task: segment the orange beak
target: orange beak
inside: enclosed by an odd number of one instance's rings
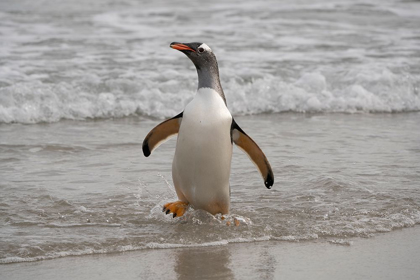
[[[195,52],[195,50],[191,48],[186,45],[179,43],[174,43],[176,44],[171,44],[170,47],[174,49],[182,51],[182,50],[186,50]]]

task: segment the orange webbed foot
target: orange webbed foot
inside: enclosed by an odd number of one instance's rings
[[[163,207],[163,212],[167,213],[165,214],[173,213],[173,218],[182,216],[185,212],[188,207],[189,204],[185,202],[179,201],[174,202],[166,203]]]

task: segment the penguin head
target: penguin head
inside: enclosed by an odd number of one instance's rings
[[[218,65],[216,57],[210,48],[204,43],[192,42],[194,43],[182,43],[174,42],[170,44],[171,48],[178,50],[184,53],[194,64],[197,70],[198,76],[198,89],[203,88],[211,88],[218,92],[226,104],[226,99],[222,87],[220,83]]]
[[[209,68],[217,68],[217,61],[215,56],[210,47],[204,43],[195,42],[191,43],[184,43],[174,42],[170,44],[171,48],[178,50],[184,53],[194,64],[198,70]]]

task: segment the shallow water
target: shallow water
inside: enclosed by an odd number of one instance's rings
[[[74,1],[58,4],[51,0],[19,1],[5,0],[0,3],[0,241],[0,262],[4,263],[54,258],[62,256],[156,248],[222,245],[235,242],[319,240],[344,245],[350,244],[353,237],[369,237],[373,234],[420,224],[420,114],[419,86],[420,82],[420,3],[408,1],[372,1],[368,4],[351,1],[278,1],[251,2],[246,1],[183,3],[175,1]],[[178,114],[193,97],[196,86],[196,73],[190,61],[182,54],[168,47],[171,41],[202,41],[210,45],[218,57],[222,82],[229,108],[242,128],[252,136],[266,153],[275,173],[275,184],[272,190],[267,190],[252,163],[239,150],[235,150],[231,179],[232,209],[226,220],[195,210],[189,211],[183,218],[173,219],[160,211],[163,203],[175,199],[171,176],[171,165],[175,144],[173,139],[161,147],[149,158],[143,158],[140,144],[149,130],[163,119]],[[241,221],[238,227],[233,226],[235,219]]]
[[[348,115],[338,114],[304,115],[294,113],[239,117],[237,121],[261,146],[271,163],[275,176],[274,189],[267,190],[255,167],[239,149],[234,150],[231,180],[232,202],[231,213],[225,220],[198,210],[189,210],[183,218],[175,219],[161,212],[163,203],[176,199],[171,178],[171,164],[174,152],[175,138],[159,147],[148,159],[142,155],[141,140],[158,121],[138,117],[112,120],[90,121],[65,121],[49,124],[24,125],[20,124],[1,125],[0,161],[2,173],[1,188],[1,262],[29,261],[62,256],[124,251],[148,248],[161,248],[223,245],[236,242],[248,242],[270,240],[283,241],[318,240],[349,246],[352,237],[369,237],[378,233],[420,224],[420,131],[418,127],[419,113],[403,114],[367,114]],[[234,226],[234,219],[240,220],[240,226]]]

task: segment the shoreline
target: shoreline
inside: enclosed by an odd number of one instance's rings
[[[349,239],[352,245],[348,246],[321,242],[306,241],[300,242],[274,241],[265,241],[250,243],[235,243],[221,246],[177,248],[169,249],[149,249],[119,253],[64,257],[50,260],[7,264],[0,265],[0,274],[2,279],[114,279],[118,277],[125,279],[205,279],[209,278],[218,279],[361,279],[416,279],[420,273],[420,268],[417,263],[420,258],[420,226],[415,226],[377,235],[370,238],[359,238]]]

